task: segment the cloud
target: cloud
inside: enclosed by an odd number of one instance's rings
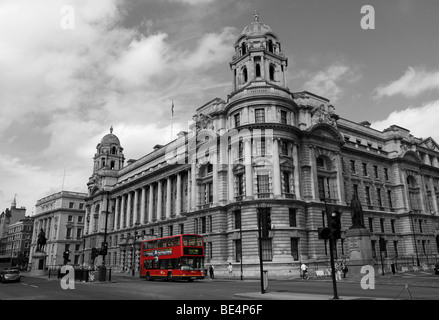
[[[333,102],[338,100],[344,93],[344,89],[341,84],[351,83],[359,80],[360,76],[358,73],[354,72],[352,68],[342,63],[334,63],[333,65],[329,66],[326,70],[318,72],[311,77],[304,85],[305,90],[309,91],[316,94],[329,99]]]
[[[374,98],[379,99],[385,96],[391,97],[397,95],[402,95],[409,98],[415,97],[426,91],[439,90],[439,71],[428,71],[423,67],[409,67],[407,71],[397,80],[382,86],[377,87],[374,91]]]
[[[403,110],[392,112],[386,119],[373,122],[371,126],[378,130],[383,130],[393,125],[397,125],[410,130],[413,135],[420,138],[427,138],[431,136],[437,141],[439,141],[439,134],[437,130],[437,122],[439,111],[439,99],[428,103],[420,107],[410,107]]]
[[[153,23],[150,17],[129,28],[125,24],[128,11],[133,5],[125,0],[72,0],[68,3],[74,10],[75,20],[74,29],[63,29],[61,24],[65,2],[57,0],[2,0],[0,4],[0,134],[1,162],[10,164],[0,167],[0,202],[10,201],[15,193],[20,195],[18,205],[32,208],[40,197],[60,190],[61,177],[51,177],[55,172],[59,175],[67,167],[66,188],[75,191],[86,191],[86,184],[92,172],[92,159],[97,144],[112,124],[121,141],[127,158],[138,158],[151,151],[154,144],[164,144],[170,141],[170,111],[171,99],[175,100],[176,114],[173,133],[174,137],[188,119],[187,110],[195,110],[197,99],[204,103],[207,92],[198,88],[201,83],[205,88],[217,88],[224,85],[224,80],[211,70],[221,65],[226,65],[233,53],[234,29],[226,27],[215,32],[201,35],[198,40],[183,42],[170,36],[166,30],[156,30],[152,34]],[[207,3],[211,1],[187,1],[188,4]]]

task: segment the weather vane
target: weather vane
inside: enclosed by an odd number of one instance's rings
[[[111,126],[110,129],[110,133],[114,132],[113,131],[113,126]]]
[[[259,15],[256,9],[255,8],[254,14],[254,18],[255,22],[258,22],[259,20]]]

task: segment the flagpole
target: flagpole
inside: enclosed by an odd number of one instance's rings
[[[172,142],[173,134],[173,122],[174,108],[174,104],[172,99],[171,114],[171,140]]]

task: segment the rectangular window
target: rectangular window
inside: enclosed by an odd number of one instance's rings
[[[261,239],[262,255],[262,261],[272,261],[273,256],[272,251],[272,239],[270,238],[263,238],[265,239]]]
[[[420,233],[423,233],[422,224],[422,220],[419,220],[419,227]]]
[[[381,233],[385,233],[385,219],[380,219]]]
[[[382,203],[381,190],[380,188],[375,189],[377,190],[377,198],[379,207],[382,207]]]
[[[375,178],[379,178],[378,171],[378,166],[374,165],[374,174]]]
[[[392,197],[392,195],[391,190],[387,190],[387,194],[389,206],[391,208],[393,208]]]
[[[355,184],[353,186],[353,193],[357,196],[355,197],[359,198],[358,190],[358,186],[359,185]]]
[[[206,233],[206,217],[202,217],[201,220],[201,233],[204,233],[202,234]]]
[[[240,114],[238,113],[234,115],[235,127],[239,127],[240,125]]]
[[[173,226],[169,226],[168,229],[168,236],[172,236],[173,234]]]
[[[236,262],[240,262],[241,261],[242,253],[242,244],[240,239],[236,240],[235,241],[235,258]]]
[[[69,215],[68,218],[68,222],[73,222],[73,215]]]
[[[291,238],[291,255],[292,255],[294,260],[299,260],[299,238]]]
[[[398,255],[398,241],[394,241],[393,243],[394,245],[395,257],[398,257],[399,253]]]
[[[280,142],[281,148],[281,154],[287,156],[288,156],[288,147],[287,142],[283,141]]]
[[[384,172],[385,180],[388,181],[389,179],[388,172],[388,168],[384,168]]]
[[[363,174],[364,176],[368,176],[367,167],[367,163],[362,163],[363,170]]]
[[[269,183],[269,176],[267,175],[258,175],[257,178],[257,183],[258,197],[261,197],[268,198],[270,194]]]
[[[371,242],[372,252],[372,256],[373,258],[377,258],[376,251],[376,240],[372,240]]]
[[[243,142],[242,140],[239,140],[238,145],[238,158],[241,159],[243,158],[243,151],[244,147]]]
[[[80,228],[78,228],[76,234],[76,238],[81,238],[82,234],[82,229]]]
[[[257,155],[264,156],[266,153],[266,147],[265,138],[261,138],[256,140],[256,151]]]
[[[288,171],[284,171],[283,173],[284,187],[284,192],[286,193],[290,193],[291,189],[290,191],[290,173]]]
[[[236,210],[234,213],[235,229],[240,229],[241,227],[241,210]]]
[[[396,233],[395,226],[395,221],[393,218],[391,221],[391,227],[392,233]]]
[[[243,191],[244,181],[244,175],[242,174],[238,174],[237,177],[237,186],[238,196],[239,196],[243,195],[244,189]]]
[[[78,216],[78,223],[82,223],[83,221],[83,216]]]
[[[79,205],[79,209],[82,210],[84,209],[84,203],[80,203]]]
[[[294,208],[289,208],[289,223],[290,227],[297,227],[297,210]]]
[[[74,208],[74,202],[69,202],[69,208],[72,209]]]
[[[281,119],[281,123],[283,124],[287,124],[287,112],[282,110],[280,112]]]
[[[265,121],[265,109],[255,109],[255,123],[264,123]]]
[[[355,161],[356,160],[350,160],[350,166],[351,172],[352,174],[356,174]]]
[[[68,239],[72,237],[72,229],[71,228],[67,228],[66,231],[66,238]]]
[[[180,234],[184,234],[184,224],[180,224],[179,226]]]
[[[365,187],[366,195],[366,202],[368,206],[371,206],[370,190],[370,187],[367,186]]]
[[[369,226],[369,230],[370,232],[374,232],[373,223],[373,218],[368,218]]]

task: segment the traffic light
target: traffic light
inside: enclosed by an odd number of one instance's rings
[[[65,264],[70,261],[69,258],[69,250],[65,250],[67,251],[64,251],[63,255],[64,263]]]
[[[107,246],[108,248],[107,242],[102,242],[101,247],[100,253],[98,254],[103,255],[107,255]]]
[[[341,239],[341,213],[337,211],[333,211],[331,215],[330,228],[330,238],[333,239]]]
[[[94,260],[96,260],[94,259],[98,256],[98,252],[97,248],[92,248],[91,251],[91,259]]]
[[[330,239],[331,229],[330,229],[326,227],[324,228],[318,228],[318,239]]]

